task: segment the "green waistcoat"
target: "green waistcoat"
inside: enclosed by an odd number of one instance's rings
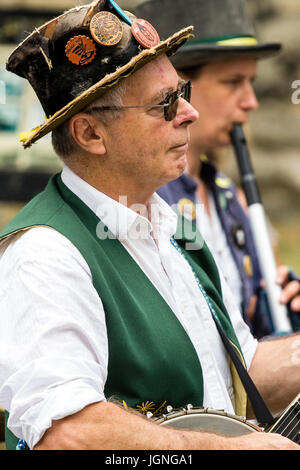
[[[94,285],[103,303],[107,325],[109,352],[108,377],[105,386],[105,397],[113,397],[131,407],[141,407],[148,402],[153,402],[152,406],[157,410],[163,403],[176,407],[184,406],[190,403],[197,407],[203,404],[203,381],[201,365],[195,350],[182,325],[161,295],[119,241],[110,234],[105,240],[97,238],[97,230],[108,230],[94,213],[73,193],[63,183],[59,174],[50,179],[45,190],[24,207],[0,234],[1,239],[34,226],[49,226],[66,236],[77,248],[85,259],[90,268]],[[203,284],[227,335],[240,353],[240,347],[222,299],[220,280],[216,266],[208,249],[202,242],[200,234],[185,220],[179,219],[176,239],[183,249],[186,242],[199,243],[199,250],[185,251],[185,255]],[[246,400],[245,394],[233,367],[232,373],[236,397],[236,414],[245,415]],[[15,449],[17,439],[6,427],[6,444],[8,449]]]

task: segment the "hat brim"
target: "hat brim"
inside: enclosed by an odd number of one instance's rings
[[[184,70],[183,69],[191,68],[203,65],[209,63],[232,59],[243,58],[257,59],[257,60],[269,58],[279,53],[281,49],[281,44],[277,43],[265,43],[252,46],[221,46],[217,44],[189,45],[184,46],[176,55],[172,60],[172,62],[176,68]]]
[[[193,25],[179,31],[153,48],[145,49],[139,54],[131,59],[127,64],[119,68],[113,73],[106,76],[81,94],[57,112],[52,116],[46,119],[44,123],[30,132],[25,138],[21,139],[24,148],[28,148],[38,140],[56,128],[64,122],[80,111],[102,95],[110,88],[116,85],[120,80],[128,77],[134,73],[140,68],[160,55],[165,53],[169,56],[174,54],[189,38],[193,37]]]

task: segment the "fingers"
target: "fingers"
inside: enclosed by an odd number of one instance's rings
[[[288,266],[282,265],[277,268],[276,278],[275,282],[280,285],[282,286],[288,282],[289,276],[289,270]]]
[[[279,299],[282,304],[286,304],[291,302],[290,307],[295,312],[300,312],[300,282],[296,280],[288,282],[290,272],[288,266],[282,265],[277,268],[277,270],[275,282],[279,285],[283,287],[281,294]],[[260,284],[262,288],[266,288],[266,284],[264,280],[261,280]]]
[[[287,284],[286,285],[282,291],[280,297],[280,302],[285,304],[291,301],[291,308],[295,311],[300,311],[300,283],[297,281],[292,281]]]
[[[278,267],[277,272],[276,279],[276,283],[284,287],[280,296],[280,302],[284,304],[291,302],[291,309],[296,312],[300,312],[300,284],[297,280],[288,282],[289,276],[289,268],[283,265]]]
[[[295,312],[300,313],[300,295],[299,295],[294,299],[293,299],[290,305],[291,305],[291,309]]]

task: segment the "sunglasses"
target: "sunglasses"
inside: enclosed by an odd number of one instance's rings
[[[178,99],[182,98],[190,103],[191,95],[191,82],[187,81],[181,86],[179,90],[167,94],[164,100],[160,103],[156,105],[140,106],[96,106],[91,108],[84,111],[86,113],[90,113],[99,111],[112,110],[117,110],[139,108],[146,108],[150,109],[157,108],[164,108],[164,119],[167,121],[172,121],[176,116],[178,108]]]

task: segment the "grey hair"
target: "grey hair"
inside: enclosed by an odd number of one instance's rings
[[[57,155],[65,162],[78,150],[78,145],[73,138],[69,128],[69,119],[52,131],[52,145]],[[80,112],[84,112],[96,106],[123,106],[123,100],[127,87],[127,80],[122,80],[119,84],[110,89],[102,96]],[[107,126],[111,121],[119,118],[121,114],[122,110],[106,110],[97,112],[97,118]]]

